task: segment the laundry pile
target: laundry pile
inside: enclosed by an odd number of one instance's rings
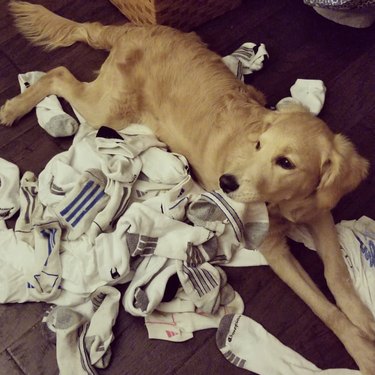
[[[242,315],[244,308],[241,296],[231,287],[221,266],[240,266],[263,265],[267,262],[256,249],[268,233],[268,216],[265,203],[246,204],[233,201],[220,191],[205,191],[192,180],[187,161],[183,156],[171,152],[144,126],[132,125],[118,132],[104,126],[95,132],[83,122],[78,128],[72,118],[64,115],[55,98],[47,98],[38,105],[38,122],[52,136],[70,135],[77,131],[70,149],[52,158],[38,177],[29,171],[20,176],[17,166],[0,157],[0,303],[14,303],[46,301],[54,305],[44,318],[44,322],[56,335],[56,353],[60,374],[95,374],[95,368],[107,368],[111,357],[110,345],[114,338],[112,331],[118,312],[121,295],[114,285],[129,284],[121,302],[127,313],[144,318],[149,337],[173,341],[184,341],[192,338],[194,331],[217,327],[217,345],[225,357],[236,366],[267,375],[278,374],[282,362],[283,374],[309,374],[326,373],[280,343],[257,323]],[[242,75],[260,69],[267,54],[264,45],[246,44],[226,59],[230,69],[242,79]],[[319,112],[324,101],[325,88],[322,82],[301,80],[291,89],[292,100],[311,108],[312,113]],[[42,74],[31,72],[18,77],[22,91],[35,82]],[[373,248],[368,250],[362,237],[362,254],[373,263]],[[19,211],[14,230],[6,228],[5,221]],[[327,370],[333,374],[355,374],[356,370]],[[261,354],[272,349],[273,357],[272,363]]]
[[[220,192],[204,192],[191,178],[185,157],[167,151],[165,146],[147,128],[136,125],[119,132],[103,127],[96,132],[83,124],[70,149],[53,157],[38,177],[27,171],[20,180],[19,201],[16,188],[8,198],[9,213],[12,207],[21,206],[15,229],[2,229],[0,239],[1,270],[0,275],[0,303],[35,301],[46,301],[61,306],[70,306],[73,310],[68,314],[66,309],[50,315],[47,321],[55,317],[73,315],[76,322],[82,322],[79,313],[92,318],[101,311],[102,303],[94,313],[96,295],[101,294],[103,303],[118,294],[102,287],[130,282],[122,301],[125,311],[137,316],[147,317],[164,301],[166,312],[182,313],[180,323],[172,330],[156,329],[148,319],[147,324],[151,337],[166,338],[172,337],[176,342],[191,338],[194,330],[216,326],[222,316],[229,312],[243,313],[243,301],[227,282],[225,272],[218,266],[230,262],[234,255],[244,248],[255,249],[267,233],[268,225],[267,208],[261,203],[248,205],[233,201]],[[1,160],[12,173],[8,173],[1,186],[18,186],[8,178],[18,176],[17,166]],[[94,335],[100,342],[97,346],[108,348],[110,341],[106,343]],[[88,351],[98,354],[85,342]],[[89,325],[87,335],[96,329]],[[99,361],[90,356],[92,365]],[[90,335],[85,338],[90,342],[94,336]]]

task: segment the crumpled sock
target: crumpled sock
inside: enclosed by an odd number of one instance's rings
[[[43,320],[49,329],[56,334],[56,353],[59,370],[61,375],[69,375],[73,374],[78,375],[96,374],[96,372],[89,361],[84,342],[88,326],[85,322],[84,317],[80,314],[67,307],[57,306],[50,310],[47,316]],[[83,327],[80,334],[80,327]]]
[[[308,109],[313,115],[318,115],[323,107],[325,99],[326,88],[322,80],[301,79],[297,79],[294,85],[290,89],[291,97],[287,97],[280,100],[276,105],[276,109],[280,110],[285,107],[296,104],[302,105]]]
[[[111,356],[111,350],[110,345],[114,338],[112,328],[116,321],[119,309],[120,292],[116,288],[109,286],[102,286],[95,290],[90,297],[95,310],[88,327],[84,340],[84,344],[92,365],[99,368],[106,368],[109,364]]]
[[[244,81],[244,75],[247,75],[259,70],[262,69],[264,63],[269,56],[267,51],[265,45],[262,43],[258,45],[252,42],[248,42],[243,44],[231,54],[223,57],[223,61],[236,77],[242,81]]]

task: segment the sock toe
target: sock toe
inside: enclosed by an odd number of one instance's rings
[[[55,116],[50,119],[44,126],[44,128],[51,136],[56,137],[64,137],[69,136],[75,134],[78,128],[78,124],[75,119],[67,114],[63,113]]]
[[[55,331],[60,329],[64,330],[77,325],[81,322],[82,316],[78,313],[66,307],[57,306],[51,310],[45,320],[46,326],[53,332],[57,332]]]

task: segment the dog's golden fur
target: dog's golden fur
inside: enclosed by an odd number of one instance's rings
[[[261,93],[237,80],[222,62],[220,57],[207,49],[194,33],[187,34],[162,26],[139,27],[129,24],[121,26],[104,26],[98,23],[77,23],[57,16],[41,6],[22,2],[11,2],[10,7],[20,31],[34,43],[50,49],[68,46],[78,41],[85,42],[95,48],[109,50],[109,56],[100,69],[97,79],[89,83],[78,82],[64,66],[53,69],[22,94],[6,102],[0,111],[0,123],[8,125],[29,111],[45,96],[55,94],[68,100],[94,128],[105,124],[118,130],[133,122],[148,124],[173,151],[186,155],[198,180],[208,189],[218,189],[220,176],[229,175],[236,184],[229,189],[229,195],[234,199],[246,202],[263,201],[268,203],[271,216],[271,230],[260,249],[276,273],[300,296],[340,339],[365,375],[375,375],[375,319],[355,293],[341,255],[333,221],[329,211],[343,195],[355,188],[367,174],[368,164],[356,151],[351,142],[341,135],[332,133],[324,122],[313,116],[301,106],[290,106],[278,111],[270,111],[264,107],[265,101]],[[289,221],[306,223],[310,229],[319,253],[324,263],[327,282],[335,297],[337,306],[330,303],[318,289],[287,248],[284,236]]]

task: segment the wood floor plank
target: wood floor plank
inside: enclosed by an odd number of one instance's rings
[[[39,322],[7,349],[9,353],[25,375],[33,375],[37,374],[50,375],[58,375],[59,371],[57,366],[55,345],[49,341],[44,333],[42,326],[44,323]]]
[[[28,116],[34,124],[26,133],[9,143],[0,148],[0,152],[2,157],[18,165],[21,171],[21,173],[27,171],[31,171],[38,175],[45,166],[46,164],[53,156],[62,151],[61,149],[41,127],[37,125],[36,121],[35,114],[31,113]]]
[[[375,29],[367,30],[353,29],[335,24],[319,16],[309,7],[304,6],[302,2],[288,1],[291,14],[287,16],[287,10],[276,13],[269,17],[263,27],[247,28],[246,40],[264,42],[270,55],[264,69],[248,77],[247,81],[255,86],[265,93],[270,103],[274,104],[283,97],[290,96],[289,89],[297,78],[312,79],[320,79],[324,81],[328,88],[327,98],[331,91],[331,80],[335,77],[352,62],[368,51],[375,38]],[[330,110],[338,110],[334,107]]]
[[[0,305],[0,352],[1,352],[8,347],[21,337],[36,324],[41,320],[47,308],[45,304],[41,303],[27,303],[23,304],[16,304]]]
[[[219,17],[212,20],[196,29],[197,34],[205,41],[212,50],[224,56],[229,53],[233,52],[233,46],[237,47],[244,42],[249,41],[262,42],[254,38],[251,31],[262,27],[261,25],[269,19],[272,15],[276,14],[285,6],[284,2],[277,2],[270,0],[254,0],[252,1],[243,1],[241,6]],[[221,37],[225,32],[225,38]]]
[[[13,359],[9,354],[7,351],[5,351],[0,353],[0,364],[1,374],[12,375],[24,375],[24,374]]]
[[[329,82],[327,98],[323,115],[323,119],[327,121],[335,132],[341,131],[345,132],[353,127],[357,127],[358,122],[367,114],[375,109],[375,104],[371,97],[365,100],[366,96],[370,93],[374,91],[375,83],[375,71],[373,62],[375,61],[375,46],[371,47],[367,46],[366,51],[357,58],[350,64],[348,63],[344,69],[336,75],[334,79]],[[360,131],[350,133],[353,141],[365,138]],[[350,90],[348,90],[348,82],[350,82]],[[375,154],[372,152],[370,156]]]

